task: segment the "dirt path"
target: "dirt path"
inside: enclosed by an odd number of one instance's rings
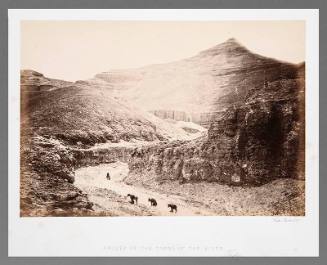
[[[172,215],[186,216],[195,215],[215,215],[210,210],[195,206],[190,203],[186,202],[185,198],[175,195],[160,193],[136,186],[128,185],[123,182],[123,179],[127,176],[129,171],[127,163],[117,162],[116,163],[104,164],[97,166],[81,168],[75,171],[75,185],[83,191],[88,194],[89,200],[93,202],[98,206],[99,210],[110,210],[113,203],[111,198],[111,200],[106,197],[106,191],[112,191],[121,196],[126,197],[126,201],[128,201],[127,194],[133,194],[137,196],[139,206],[146,207],[154,215],[165,215],[163,216]],[[167,204],[172,203],[177,205],[178,209],[177,213],[170,213]],[[150,202],[148,202],[148,198],[155,198],[158,204],[156,207],[150,206]],[[110,182],[105,178],[108,171],[111,177]]]

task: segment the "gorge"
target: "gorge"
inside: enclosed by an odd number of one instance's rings
[[[74,172],[83,168],[121,163],[128,166],[128,173],[123,180],[125,184],[147,189],[152,192],[163,193],[181,197],[191,205],[221,215],[239,215],[243,213],[253,215],[304,215],[305,97],[305,64],[294,65],[252,53],[234,39],[230,39],[223,43],[201,52],[193,57],[172,63],[152,65],[136,69],[116,70],[98,74],[92,79],[69,82],[48,78],[37,72],[30,70],[21,70],[21,194],[22,216],[99,215],[93,202],[89,200],[90,196],[75,185]],[[130,205],[119,194],[107,195],[113,201],[118,200],[129,209]],[[144,205],[129,214],[141,215]],[[207,197],[202,193],[203,189],[208,191]],[[116,215],[109,211],[103,215]],[[269,200],[265,194],[271,194]]]

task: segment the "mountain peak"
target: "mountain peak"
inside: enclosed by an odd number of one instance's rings
[[[230,38],[225,41],[227,43],[237,43],[238,45],[238,41],[234,38]]]
[[[221,54],[239,53],[245,53],[250,52],[234,38],[229,38],[224,42],[210,48],[199,53],[202,55],[209,55],[213,56]]]

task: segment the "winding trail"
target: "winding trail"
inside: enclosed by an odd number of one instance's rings
[[[138,204],[150,210],[153,215],[159,215],[163,216],[172,215],[184,216],[199,215],[215,215],[214,212],[193,205],[184,198],[180,196],[161,193],[147,189],[143,187],[128,185],[123,182],[124,178],[128,175],[128,167],[127,163],[118,162],[114,163],[108,164],[103,164],[96,166],[79,168],[75,172],[75,185],[84,192],[88,194],[89,200],[98,205],[99,210],[110,210],[112,205],[112,200],[107,198],[106,193],[107,190],[111,191],[126,198],[128,202],[127,193],[136,195],[138,198]],[[177,213],[170,213],[167,204],[172,203],[177,205],[178,209]],[[148,198],[155,198],[158,204],[156,207],[150,205]],[[107,180],[106,177],[107,172],[109,172],[112,180]]]

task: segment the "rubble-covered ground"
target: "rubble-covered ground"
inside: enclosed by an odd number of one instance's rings
[[[301,180],[287,179],[279,179],[263,185],[256,187],[229,186],[216,183],[201,182],[193,183],[186,183],[182,184],[177,181],[171,181],[159,182],[154,179],[148,179],[143,182],[138,179],[129,177],[125,182],[131,185],[138,185],[159,193],[175,195],[183,197],[188,203],[188,204],[198,208],[200,213],[202,209],[206,209],[218,216],[301,216],[305,215],[305,181]]]

